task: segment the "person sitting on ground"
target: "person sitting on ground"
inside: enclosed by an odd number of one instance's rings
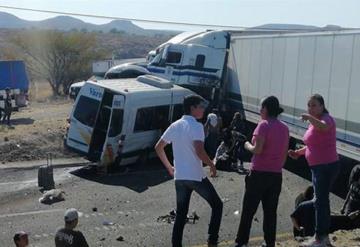
[[[313,199],[314,197],[314,190],[313,186],[308,186],[305,190],[305,191],[301,193],[296,197],[295,202],[295,208],[301,203],[305,201],[308,201]]]
[[[79,215],[77,210],[73,208],[66,210],[64,216],[65,223],[65,227],[60,229],[56,232],[55,239],[55,246],[58,247],[88,247],[88,244],[83,234],[79,231],[74,230],[78,223],[78,219]]]
[[[349,178],[349,184],[348,182],[349,190],[347,196],[342,209],[341,208],[341,213],[347,215],[348,215],[352,212],[359,210],[360,210],[360,165],[356,165],[352,170],[350,175]]]
[[[223,140],[217,149],[216,154],[214,160],[215,165],[217,169],[228,170],[230,167],[232,162],[231,155],[232,142],[231,141],[231,133],[227,130],[229,129],[224,129],[223,132]]]
[[[303,202],[313,200],[314,196],[314,191],[313,186],[308,186],[305,190],[305,191],[301,193],[296,197],[295,202],[295,211],[299,205]],[[298,236],[302,236],[304,234],[303,232],[303,228],[300,229],[300,231],[297,227],[293,227],[293,231],[294,237]]]
[[[297,232],[294,232],[294,237],[300,236],[302,237],[313,236],[315,233],[315,205],[313,200],[305,201],[299,204],[295,211],[291,214],[291,218],[293,223],[293,225]],[[356,211],[346,215],[337,215],[331,214],[330,219],[330,226],[329,231],[330,233],[334,232],[338,230],[350,230],[355,229],[360,227],[360,211]]]
[[[16,247],[25,247],[29,246],[28,234],[26,232],[22,231],[15,233],[14,237],[13,238],[14,242]]]

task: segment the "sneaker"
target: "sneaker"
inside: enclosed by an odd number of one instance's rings
[[[360,215],[360,211],[358,210],[353,212],[352,212],[348,214],[348,216],[351,220],[355,219]]]
[[[324,243],[324,241],[316,239],[317,238],[313,238],[309,240],[304,242],[301,245],[300,243],[300,247],[324,247],[328,246]]]

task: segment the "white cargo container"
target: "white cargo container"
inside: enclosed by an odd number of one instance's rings
[[[307,100],[311,94],[318,93],[322,95],[332,116],[336,118],[337,128],[338,148],[341,153],[351,158],[360,160],[360,98],[358,94],[360,90],[360,31],[342,31],[338,32],[321,32],[290,34],[237,36],[233,35],[229,52],[227,90],[230,102],[243,106],[247,119],[253,122],[259,121],[259,105],[261,98],[267,95],[274,95],[279,98],[285,111],[280,117],[288,124],[294,137],[301,138],[307,128],[307,124],[301,121],[299,116],[307,110]]]

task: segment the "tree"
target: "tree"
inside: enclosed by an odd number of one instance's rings
[[[96,51],[96,38],[94,34],[84,33],[66,33],[55,31],[28,31],[19,34],[12,38],[12,42],[17,45],[23,54],[23,58],[27,63],[29,71],[36,77],[44,78],[48,81],[52,88],[54,96],[68,93],[69,88],[72,83],[89,78],[91,75],[91,62],[100,58],[102,52]]]
[[[115,33],[119,33],[118,32],[117,28],[112,28],[110,31],[110,33],[117,34]]]

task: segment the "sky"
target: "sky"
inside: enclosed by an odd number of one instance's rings
[[[211,24],[212,25],[222,25],[251,27],[271,23],[301,24],[308,25],[323,26],[330,24],[346,27],[360,27],[360,0],[96,0],[21,0],[0,0],[0,5],[77,13],[120,17],[178,22]],[[56,16],[55,14],[48,14],[6,9],[0,7],[0,11],[11,13],[23,19],[30,20],[40,20]],[[198,30],[206,28],[204,27],[195,27],[173,26],[135,22],[136,24],[144,28],[183,30]],[[84,21],[97,24],[110,22],[106,19],[87,18],[79,17]]]

